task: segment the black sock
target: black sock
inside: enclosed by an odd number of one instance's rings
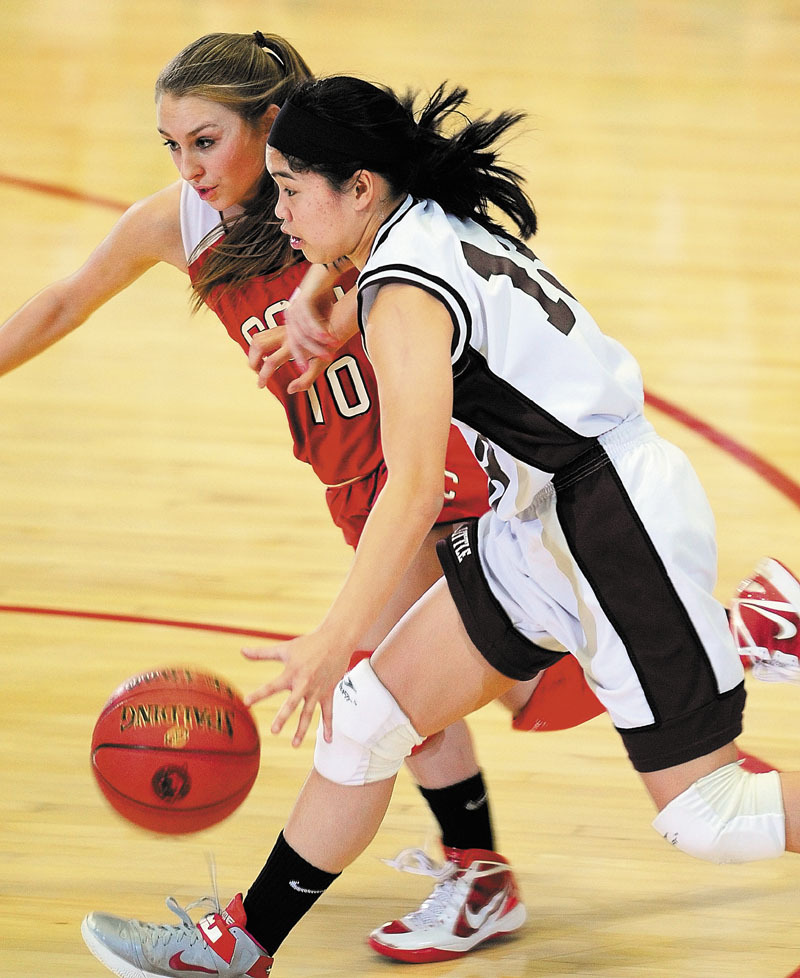
[[[340,874],[333,874],[314,867],[293,850],[281,832],[266,863],[244,898],[243,904],[247,917],[247,930],[270,955],[274,955],[282,942],[294,926],[308,911],[320,896]]]
[[[462,849],[483,849],[494,851],[494,842],[488,796],[481,772],[454,785],[439,789],[427,789],[420,786],[420,791],[427,802],[440,827],[444,846]]]

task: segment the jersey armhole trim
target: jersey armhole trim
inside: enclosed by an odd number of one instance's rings
[[[366,324],[364,293],[367,289],[377,289],[386,284],[403,284],[413,286],[421,289],[440,301],[446,308],[453,324],[454,333],[451,345],[451,359],[453,363],[460,359],[469,342],[472,330],[471,326],[472,322],[468,306],[462,296],[444,280],[412,266],[404,265],[395,265],[378,268],[358,278],[358,315],[359,327],[363,337]]]

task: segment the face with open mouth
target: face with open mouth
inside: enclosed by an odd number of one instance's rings
[[[187,181],[199,196],[221,213],[240,206],[254,196],[264,171],[264,156],[266,141],[266,124],[254,127],[232,110],[209,99],[193,96],[176,97],[166,92],[160,99],[157,108],[158,128],[182,178]]]
[[[278,201],[274,212],[281,222],[281,230],[289,236],[291,247],[302,251],[310,262],[329,263],[340,257],[351,253],[363,230],[363,220],[352,205],[352,196],[347,190],[339,191],[333,188],[323,175],[309,171],[292,171],[285,157],[277,150],[268,145],[266,158],[268,170],[278,186]]]

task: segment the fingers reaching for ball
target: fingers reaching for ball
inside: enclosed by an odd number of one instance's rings
[[[324,637],[318,632],[267,647],[241,649],[248,659],[282,661],[285,667],[279,676],[245,696],[245,703],[250,706],[277,693],[288,691],[288,695],[272,721],[271,732],[277,735],[296,711],[300,710],[292,744],[298,747],[303,741],[318,704],[321,710],[324,738],[329,742],[332,736],[332,690],[347,668],[349,653],[332,648]]]

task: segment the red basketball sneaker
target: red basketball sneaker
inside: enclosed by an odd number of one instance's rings
[[[765,557],[759,561],[752,576],[740,584],[730,608],[730,625],[740,652],[750,658],[753,664],[753,675],[760,680],[800,683],[800,583],[788,568],[773,558]]]
[[[102,913],[90,913],[82,922],[81,933],[90,951],[110,970],[123,978],[198,978],[210,975],[227,978],[268,978],[274,960],[245,930],[246,918],[241,895],[237,895],[225,910],[209,913],[195,925],[186,910],[180,907],[172,897],[167,900],[167,906],[182,920],[179,925],[153,924]]]
[[[433,891],[420,907],[402,918],[385,924],[371,933],[367,943],[381,955],[409,963],[424,963],[448,960],[462,956],[487,940],[516,931],[525,923],[526,911],[520,899],[516,883],[507,861],[496,852],[475,849],[465,850],[445,848],[446,861],[443,867],[436,869],[426,855],[418,850],[405,850],[391,865],[413,872],[434,876],[437,880]],[[417,860],[417,868],[402,864],[410,856]]]

